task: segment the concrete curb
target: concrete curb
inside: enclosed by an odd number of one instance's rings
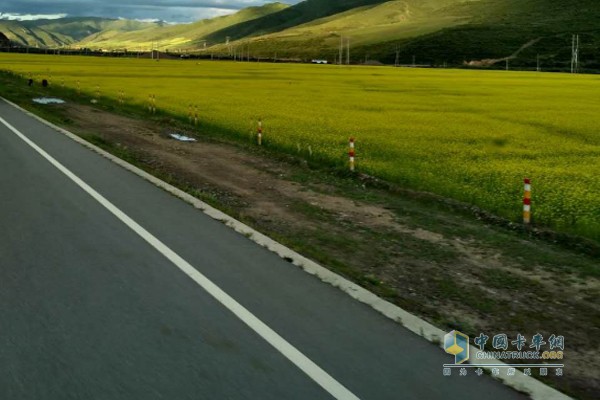
[[[416,316],[389,302],[305,257],[209,205],[183,191],[114,156],[74,134],[49,122],[6,99],[0,97],[7,103],[49,127],[67,136],[73,140],[160,188],[190,204],[212,218],[223,223],[237,232],[247,237],[254,242],[280,256],[306,272],[339,289],[358,301],[365,304],[414,333],[437,345],[442,347],[443,337],[447,333]],[[528,395],[535,400],[563,400],[571,398],[535,379],[517,370],[514,376],[505,376],[496,378],[511,388]],[[495,359],[478,360],[478,364],[489,364],[499,365],[504,363]],[[478,349],[471,346],[470,351],[474,354]],[[492,367],[485,367],[487,371],[491,372]]]

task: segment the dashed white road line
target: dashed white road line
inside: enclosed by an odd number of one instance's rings
[[[193,280],[208,293],[249,327],[282,354],[308,376],[336,399],[351,400],[360,399],[350,391],[254,315],[191,265],[185,260],[95,190],[0,116],[0,122],[32,148],[40,155],[82,189],[100,204],[159,252]]]

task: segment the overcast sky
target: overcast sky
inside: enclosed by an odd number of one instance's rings
[[[34,0],[2,0],[0,7],[0,18],[7,19],[34,19],[42,16],[54,18],[65,16],[92,16],[149,20],[159,19],[169,22],[191,22],[197,20],[231,13],[245,7],[263,5],[274,0],[68,0],[56,1]],[[281,2],[296,4],[302,0],[282,0]]]

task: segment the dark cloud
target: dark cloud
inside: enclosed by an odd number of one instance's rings
[[[3,0],[0,12],[4,14],[66,14],[70,16],[94,16],[115,18],[148,19],[158,19],[176,22],[190,22],[195,20],[233,12],[246,7],[262,5],[274,1],[264,0],[125,0],[70,0],[54,1],[32,0]],[[297,3],[301,0],[285,0],[284,2],[291,4]]]

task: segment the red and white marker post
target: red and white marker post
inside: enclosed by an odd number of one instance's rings
[[[352,136],[349,140],[349,163],[350,171],[354,172],[355,170],[355,140]]]
[[[261,146],[262,144],[262,136],[263,132],[262,121],[260,118],[258,121],[257,133],[257,137],[258,145]]]
[[[524,224],[529,225],[531,222],[531,180],[528,178],[524,178],[524,188],[523,211],[523,220]]]

